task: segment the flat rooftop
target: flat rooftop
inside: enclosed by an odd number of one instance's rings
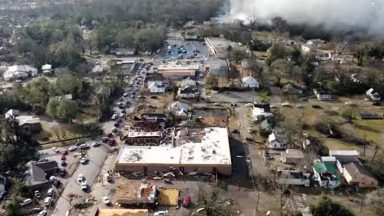
[[[161,72],[162,71],[168,71],[173,70],[180,71],[197,70],[195,71],[199,70],[199,65],[197,64],[183,65],[171,63],[167,64],[162,64],[158,66],[158,70]]]
[[[161,132],[159,131],[152,132],[140,131],[129,131],[128,133],[128,137],[134,138],[145,137],[159,137],[161,136]]]
[[[195,165],[204,164],[231,165],[231,158],[228,135],[227,128],[213,127],[208,128],[191,129],[183,129],[179,131],[176,137],[176,148],[170,145],[153,147],[143,146],[124,146],[119,155],[116,163],[125,164],[186,164]]]

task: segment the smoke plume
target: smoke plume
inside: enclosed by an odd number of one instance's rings
[[[384,0],[230,0],[230,16],[241,20],[248,21],[254,19],[268,20],[271,18],[278,16],[283,18],[292,23],[302,24],[303,23],[316,25],[321,24],[330,29],[339,28],[346,30],[353,30],[354,28],[365,29],[370,33],[375,34],[384,35]]]

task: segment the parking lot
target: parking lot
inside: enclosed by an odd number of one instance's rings
[[[203,45],[203,42],[195,41],[190,41],[178,40],[172,39],[174,40],[168,40],[168,42],[166,45],[167,55],[166,53],[165,58],[168,60],[177,60],[175,59],[184,60],[189,60],[192,62],[205,62],[209,60],[209,52],[205,45]]]

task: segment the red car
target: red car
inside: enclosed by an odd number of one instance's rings
[[[116,144],[116,143],[115,139],[111,138],[113,139],[109,139],[108,144],[111,146],[115,146]]]
[[[62,155],[64,155],[62,156],[68,155],[68,150],[64,150],[66,151],[63,151]]]
[[[191,197],[189,196],[185,196],[183,200],[182,206],[186,208],[190,206],[191,202]]]
[[[112,138],[113,136],[113,134],[112,133],[108,133],[107,136],[108,138]]]
[[[62,161],[66,160],[66,159],[65,155],[62,155],[61,158]]]

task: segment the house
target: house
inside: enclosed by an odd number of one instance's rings
[[[259,122],[264,120],[267,119],[272,118],[274,115],[268,111],[267,112],[265,108],[260,108],[256,106],[255,105],[252,109],[252,117],[255,122]],[[269,103],[268,106],[269,108]]]
[[[321,61],[328,61],[332,59],[332,55],[331,52],[327,52],[324,51],[320,52],[314,57],[318,60]]]
[[[341,182],[341,177],[336,165],[336,161],[337,161],[335,157],[321,157],[321,159],[318,159],[314,160],[313,171],[314,172],[313,179],[318,183],[320,187],[324,187],[328,188],[333,189],[340,186]]]
[[[319,101],[329,101],[334,100],[334,96],[330,93],[324,90],[316,89],[313,90],[313,91],[315,95]]]
[[[302,44],[301,47],[301,52],[304,54],[308,54],[312,52],[313,52],[313,46],[311,45],[306,44]]]
[[[379,93],[373,90],[375,89],[371,88],[366,92],[366,94],[372,101],[377,102],[381,101],[381,97]]]
[[[249,88],[257,88],[257,90],[260,86],[259,82],[253,77],[249,76],[248,77],[244,77],[241,79],[242,85],[242,87]]]
[[[312,174],[305,172],[301,171],[289,170],[280,170],[282,171],[278,171],[278,183],[281,184],[285,185],[304,186],[309,187],[310,185],[310,175]]]
[[[325,41],[321,39],[311,39],[307,41],[306,44],[309,45],[314,46],[318,46],[326,43],[325,42]]]
[[[382,115],[381,117],[379,114],[367,112],[360,112],[360,115],[361,119],[367,120],[382,119]]]
[[[107,69],[103,66],[99,64],[97,65],[95,65],[92,69],[92,73],[97,74],[101,74],[105,72],[106,70]]]
[[[342,162],[338,161],[338,167],[340,172],[345,180],[349,185],[353,185],[357,186],[361,188],[374,188],[378,187],[379,183],[377,179],[373,177],[363,164],[358,160],[354,160],[356,161],[346,162]]]
[[[167,85],[162,81],[148,81],[148,88],[151,94],[152,93],[164,93],[166,91]]]
[[[52,65],[48,64],[44,64],[41,69],[42,69],[43,74],[51,74],[53,72],[52,67]]]
[[[355,150],[329,150],[329,154],[337,159],[336,164],[339,171],[343,177],[346,182],[350,185],[354,185],[362,188],[371,187],[377,187],[378,183],[377,179],[372,176],[366,168],[361,162],[358,158],[359,152]]]
[[[42,129],[41,127],[40,118],[35,116],[25,115],[19,115],[21,116],[17,116],[16,119],[18,122],[20,127],[22,127],[24,133],[28,134],[32,134],[33,133],[38,132]]]
[[[13,109],[8,110],[5,114],[5,117],[6,119],[10,117],[15,117],[19,115],[20,114],[19,110]]]
[[[298,149],[286,149],[285,152],[281,152],[281,156],[280,160],[282,163],[293,164],[299,164],[304,162],[304,154],[302,150]]]
[[[27,175],[24,181],[24,183],[29,189],[34,190],[41,189],[49,186],[50,184],[48,180],[50,176],[51,176],[58,172],[59,168],[57,163],[56,161],[40,162],[31,161],[27,163],[28,170],[26,172]]]
[[[34,77],[38,75],[38,70],[35,68],[31,66],[27,65],[15,65],[8,67],[8,69],[3,73],[3,77],[5,81],[10,81],[20,79],[24,79],[30,76]]]
[[[169,109],[173,115],[177,116],[178,117],[188,117],[190,113],[189,112],[190,107],[189,106],[188,104],[177,101],[171,104],[170,103]]]
[[[199,88],[197,86],[191,85],[185,85],[187,86],[180,87],[178,90],[177,94],[179,98],[190,99],[198,98],[200,94]]]
[[[287,145],[287,141],[285,136],[281,133],[279,133],[275,131],[273,131],[268,137],[266,144],[266,145],[268,149],[272,149],[281,150],[286,149]]]

